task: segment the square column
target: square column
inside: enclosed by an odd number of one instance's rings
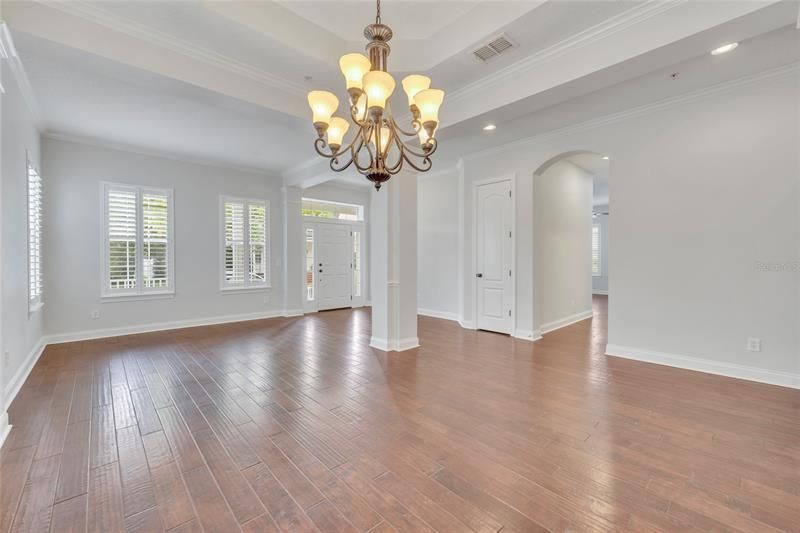
[[[283,195],[284,234],[283,238],[284,280],[284,316],[298,316],[303,315],[303,271],[304,257],[303,218],[301,213],[302,197],[302,188],[285,185],[282,189]]]
[[[403,171],[386,182],[378,192],[373,189],[371,201],[370,236],[372,323],[371,347],[386,351],[401,351],[418,347],[417,322],[417,173]]]

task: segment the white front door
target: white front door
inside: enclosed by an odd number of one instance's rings
[[[477,328],[486,330],[510,334],[513,326],[512,311],[512,243],[511,235],[512,217],[511,183],[510,179],[476,186],[477,209],[476,278],[477,302]]]
[[[351,291],[351,230],[350,225],[326,223],[317,224],[316,246],[317,244],[316,263],[318,282],[318,309],[321,310],[348,307],[352,306]]]

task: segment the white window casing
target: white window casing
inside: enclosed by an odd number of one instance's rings
[[[220,197],[220,287],[222,291],[235,290],[251,290],[271,287],[270,218],[270,207],[268,201],[227,196]]]
[[[105,298],[130,298],[172,295],[175,290],[174,267],[174,214],[172,190],[111,183],[102,183],[103,211],[103,270],[101,296]]]

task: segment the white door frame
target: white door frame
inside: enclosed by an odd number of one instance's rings
[[[474,181],[472,185],[473,208],[472,241],[472,261],[471,272],[473,289],[472,293],[473,325],[472,329],[478,330],[478,289],[477,266],[477,246],[478,236],[477,232],[478,220],[478,188],[483,185],[508,181],[511,189],[511,204],[512,208],[511,217],[512,221],[511,258],[511,297],[512,325],[510,336],[514,337],[516,333],[517,318],[516,297],[516,281],[517,273],[516,252],[517,230],[516,207],[516,173],[512,173]]]
[[[352,295],[352,280],[351,285],[352,307],[361,307],[365,305],[366,299],[365,293],[366,289],[366,280],[368,280],[368,239],[366,233],[366,225],[364,221],[346,221],[335,219],[326,219],[321,217],[303,216],[303,238],[305,243],[305,230],[309,227],[314,230],[314,263],[315,267],[314,284],[314,292],[315,298],[313,302],[308,302],[306,298],[305,272],[305,246],[303,246],[303,254],[301,263],[302,275],[303,313],[310,313],[317,312],[319,299],[317,268],[317,246],[318,226],[324,224],[335,224],[349,227],[351,232],[358,230],[361,234],[361,296],[357,298]],[[352,254],[352,246],[353,238],[351,233],[350,245]]]

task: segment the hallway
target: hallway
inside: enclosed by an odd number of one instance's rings
[[[364,308],[49,346],[10,409],[14,427],[2,450],[1,531],[111,531],[369,531],[718,530],[795,530],[800,519],[797,471],[800,454],[800,391],[604,356],[608,298],[594,297],[594,318],[554,331],[535,343],[460,328],[455,322],[419,317],[421,349],[389,354],[369,348],[370,312]]]

